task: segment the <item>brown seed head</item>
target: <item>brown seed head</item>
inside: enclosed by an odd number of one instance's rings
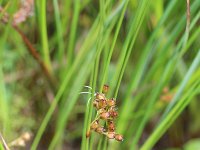
[[[98,108],[98,102],[96,100],[93,102],[93,106],[97,108]]]
[[[108,93],[109,87],[108,85],[104,85],[103,88],[103,93],[105,93],[106,95],[107,91]]]
[[[99,114],[107,112],[108,111],[104,108],[98,110]]]
[[[103,112],[100,114],[100,118],[104,120],[105,120],[109,119],[110,115],[109,112]]]
[[[98,121],[94,121],[91,125],[90,127],[91,129],[95,129],[99,127],[99,122]]]
[[[110,117],[115,118],[118,116],[118,112],[114,110],[113,110],[109,111],[109,113]]]
[[[119,134],[115,134],[115,139],[118,141],[123,141],[123,136]]]
[[[107,130],[102,127],[98,127],[95,131],[98,133],[102,134]]]
[[[86,132],[86,138],[90,137],[90,130]]]
[[[107,132],[106,135],[109,139],[114,139],[115,137],[115,132]]]
[[[108,131],[113,132],[115,131],[115,125],[113,121],[108,121]]]
[[[111,107],[116,105],[116,101],[112,98],[113,99],[109,99],[107,100],[107,104],[110,108]]]
[[[96,99],[100,99],[98,100],[102,99],[106,99],[105,95],[102,93],[96,93]]]
[[[100,99],[98,103],[98,107],[99,109],[104,108],[107,106],[106,100],[104,99]]]

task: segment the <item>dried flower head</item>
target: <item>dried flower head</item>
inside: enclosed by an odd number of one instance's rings
[[[28,17],[33,15],[34,9],[34,0],[22,0],[21,3],[20,9],[14,14],[13,19],[13,24],[16,25],[20,23],[25,21]]]
[[[115,137],[115,132],[107,132],[105,135],[110,139],[114,139]]]
[[[105,95],[102,93],[96,93],[96,99],[106,99]]]
[[[100,99],[98,103],[98,109],[105,108],[107,105],[107,103],[105,99]]]
[[[86,133],[86,138],[90,137],[91,132],[90,131],[89,129]]]
[[[107,101],[107,105],[108,107],[112,107],[116,105],[116,101],[112,98],[113,99],[108,99]]]
[[[115,126],[114,119],[118,116],[118,112],[116,110],[116,100],[113,98],[110,99],[106,98],[105,94],[108,92],[109,86],[105,85],[104,85],[103,89],[103,93],[96,93],[95,96],[95,100],[93,101],[93,105],[96,109],[97,110],[97,114],[95,120],[91,123],[90,128],[90,129],[95,131],[96,132],[100,134],[106,135],[109,139],[115,139],[118,141],[123,141],[123,136],[119,134],[115,134]],[[106,122],[105,127],[100,126],[99,120]]]
[[[109,87],[108,85],[104,85],[103,88],[103,93],[105,93],[106,95],[107,91],[108,93]]]
[[[34,0],[21,0],[20,7],[17,12],[16,11],[12,17],[12,24],[15,26],[25,21],[26,21],[26,20],[28,17],[33,15],[34,13]],[[7,14],[1,6],[0,8],[0,12],[4,14],[2,16],[4,17],[1,17],[1,21],[4,23],[8,23],[9,19],[9,17],[8,12]]]
[[[97,119],[96,121],[93,122],[90,127],[92,128],[90,129],[97,129],[99,127],[99,123]]]
[[[115,134],[115,139],[118,141],[123,141],[123,136],[119,134]]]
[[[98,110],[98,101],[95,100],[93,103],[93,106],[97,108]]]
[[[109,113],[110,117],[115,118],[118,116],[118,112],[114,110],[113,110],[109,111]]]
[[[103,112],[100,114],[100,118],[104,120],[105,120],[109,119],[110,115],[109,112]]]
[[[108,131],[112,132],[115,131],[115,126],[114,121],[110,120],[106,123],[108,124]]]
[[[98,127],[95,131],[98,133],[102,134],[107,130],[103,127]]]

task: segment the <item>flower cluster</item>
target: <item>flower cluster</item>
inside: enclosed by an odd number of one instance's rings
[[[25,21],[26,21],[26,20],[29,16],[33,16],[34,10],[34,0],[21,0],[21,2],[20,9],[14,14],[13,19],[13,24],[16,25],[21,23]]]
[[[17,25],[27,20],[28,17],[33,16],[34,12],[34,0],[21,0],[20,6],[17,12],[15,12],[12,16],[12,24],[16,26]],[[0,21],[4,23],[8,23],[9,21],[9,15],[6,11],[4,7],[3,9],[0,5],[0,13],[3,13],[0,16]]]
[[[104,85],[103,89],[103,93],[96,93],[95,98],[94,102],[93,100],[93,105],[96,109],[97,111],[97,115],[95,119],[91,124],[90,126],[90,130],[92,130],[100,134],[106,135],[109,139],[114,139],[118,141],[123,141],[123,136],[119,134],[115,133],[115,125],[114,121],[118,115],[118,113],[116,110],[116,102],[114,98],[108,99],[105,95],[108,91],[109,87],[106,85]],[[100,122],[104,122],[105,124],[105,126],[100,125]]]

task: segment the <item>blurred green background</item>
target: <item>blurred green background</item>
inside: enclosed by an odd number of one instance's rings
[[[3,149],[3,138],[11,149],[54,149],[73,150],[80,149],[85,150],[89,149],[110,150],[122,149],[143,150],[153,149],[158,150],[200,150],[200,107],[200,87],[200,4],[199,0],[186,1],[168,0],[81,0],[0,0],[0,80],[0,132],[2,136],[0,144],[0,149]],[[104,84],[110,85],[108,98],[116,98],[119,116],[116,120],[116,131],[124,136],[124,142],[109,140],[103,135],[92,132],[89,139],[85,136],[96,113],[92,105],[94,92],[101,92]],[[88,91],[93,94],[79,94]],[[91,85],[92,89],[84,88]]]

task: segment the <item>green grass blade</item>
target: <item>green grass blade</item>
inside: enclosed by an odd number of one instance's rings
[[[76,36],[76,32],[78,24],[80,9],[80,0],[75,0],[74,3],[74,10],[73,15],[74,13],[71,25],[71,29],[69,39],[68,49],[67,51],[68,65],[71,65],[74,58],[75,53],[74,52],[75,44]]]
[[[62,24],[60,16],[60,12],[58,4],[58,1],[57,0],[53,0],[54,11],[55,21],[56,29],[56,33],[58,48],[58,58],[61,62],[63,60],[64,54],[64,42],[63,37]]]
[[[42,0],[44,1],[37,2],[37,10],[39,11],[37,15],[38,15],[39,24],[40,32],[41,40],[43,55],[44,61],[51,73],[52,69],[52,67],[51,63],[50,54],[48,42],[47,26],[46,15],[46,0]]]
[[[64,1],[64,5],[63,3],[64,7],[63,10],[64,8],[64,12],[62,18],[62,32],[63,30],[65,34],[66,32],[66,30],[69,26],[70,12],[70,8],[72,1],[73,0],[71,0]]]
[[[113,80],[112,79],[111,88],[111,92],[109,93],[113,93],[113,92],[115,88],[114,98],[116,98],[118,93],[119,88],[121,81],[121,80],[123,76],[126,65],[129,59],[130,54],[132,50],[132,48],[135,42],[137,36],[139,32],[140,27],[142,23],[146,12],[148,8],[149,1],[148,0],[145,0],[141,1],[136,13],[135,19],[134,19],[131,21],[130,30],[129,29],[128,35],[125,41],[122,51],[120,55],[119,61],[118,61],[116,73]]]
[[[121,27],[124,16],[127,6],[129,2],[129,0],[125,0],[127,1],[122,1],[125,3],[120,17],[117,26],[113,40],[112,45],[109,51],[108,58],[107,58],[105,67],[103,71],[103,75],[100,88],[100,92],[101,90],[102,92],[103,86],[105,83],[106,77],[107,75],[110,62],[114,49],[116,42],[119,32],[120,28]]]
[[[170,14],[171,11],[174,7],[177,1],[171,1],[167,7],[163,15],[158,23],[158,24],[147,43],[144,49],[136,69],[136,71],[133,71],[132,79],[126,92],[123,105],[121,109],[119,118],[117,126],[117,128],[120,133],[124,133],[124,132],[126,129],[126,124],[128,124],[127,120],[128,116],[126,115],[129,115],[131,110],[135,109],[128,106],[133,105],[131,106],[135,105],[136,107],[137,103],[135,99],[132,103],[131,99],[132,91],[133,91],[138,88],[139,84],[141,81],[142,77],[144,77],[145,71],[149,63],[149,58],[151,58],[151,55],[154,53],[155,49],[153,45],[154,40],[158,34],[161,28],[161,27],[166,20]]]
[[[68,101],[67,102],[63,108],[66,108],[61,110],[59,118],[60,118],[59,123],[57,127],[56,132],[51,143],[49,147],[49,149],[55,149],[56,144],[59,142],[60,137],[62,134],[68,119],[69,115],[70,115],[74,105],[85,82],[87,78],[84,78],[85,80],[82,79],[83,76],[87,77],[88,76],[90,72],[90,68],[92,68],[91,62],[95,55],[95,53],[94,53],[87,57],[89,57],[79,72],[79,74],[76,79],[75,82],[72,87],[70,93],[68,97]],[[65,109],[68,108],[67,110]]]
[[[197,68],[199,67],[200,59],[200,50],[196,58],[193,63],[193,65],[192,65],[187,73],[184,78],[183,82],[181,84],[179,89],[176,93],[176,94],[170,103],[167,107],[165,111],[162,116],[162,119],[161,120],[165,118],[166,116],[170,111],[177,102],[178,104],[178,101],[183,92],[184,89],[189,80],[196,69]]]
[[[168,113],[166,117],[159,125],[150,136],[146,141],[141,148],[141,150],[148,150],[152,149],[153,146],[158,140],[166,131],[175,120],[181,113],[184,109],[190,102],[195,95],[199,94],[200,90],[200,81],[197,81],[196,84],[193,85],[189,91],[185,94],[184,95],[182,99],[180,99],[180,103],[179,103]]]

